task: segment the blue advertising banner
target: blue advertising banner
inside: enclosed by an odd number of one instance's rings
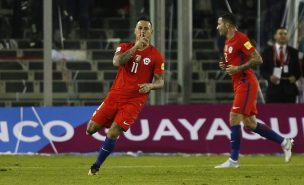
[[[74,129],[88,121],[97,107],[25,107],[19,108],[0,108],[0,152],[23,153],[32,152],[37,153],[44,147],[49,144],[53,145],[54,142],[64,142],[70,140],[74,135]],[[56,147],[52,148],[56,151]]]

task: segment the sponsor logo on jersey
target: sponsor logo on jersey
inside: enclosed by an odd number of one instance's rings
[[[247,43],[246,41],[244,45],[247,50],[249,50],[253,47],[249,41],[247,41]]]
[[[152,60],[148,58],[144,58],[143,61],[145,65],[148,65],[151,61]]]

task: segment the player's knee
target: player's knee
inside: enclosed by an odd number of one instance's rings
[[[233,113],[231,111],[229,118],[229,119],[231,126],[240,124],[240,123],[242,120],[242,115],[241,114]]]
[[[117,124],[113,124],[112,126],[107,133],[107,137],[110,139],[116,139],[120,136],[123,131],[123,129],[119,126]]]
[[[113,129],[109,129],[108,134],[107,132],[107,137],[110,139],[116,139],[121,135],[119,134],[123,133],[118,130]]]
[[[96,129],[92,128],[93,127],[88,127],[86,130],[86,135],[94,135],[92,134],[96,133]]]
[[[256,124],[248,122],[244,122],[244,125],[245,129],[253,131],[251,130],[254,130],[256,128]]]
[[[87,129],[86,131],[86,135],[93,135],[95,132],[93,130]]]
[[[250,125],[244,125],[244,126],[246,130],[251,130],[249,131],[255,130],[253,129],[255,128]]]
[[[240,124],[241,121],[242,120],[237,117],[230,117],[229,121],[230,121],[231,126]]]
[[[112,132],[108,132],[107,135],[108,138],[111,139],[117,139],[119,135]]]
[[[244,125],[245,129],[253,131],[253,129],[254,131],[257,125],[256,121],[255,116],[250,116],[252,117],[248,117],[243,120]]]
[[[100,126],[99,126],[94,122],[90,120],[87,126],[86,133],[88,135],[92,135],[97,132],[100,128]]]

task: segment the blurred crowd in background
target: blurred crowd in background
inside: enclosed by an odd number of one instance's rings
[[[87,0],[53,0],[53,24],[54,30],[59,28],[58,16],[61,16],[64,26],[65,31],[64,32],[66,38],[73,38],[77,37],[84,38],[88,38],[88,31],[90,28],[92,14],[105,17],[115,17],[119,16],[128,18],[130,15],[130,0],[116,0],[115,3],[109,1]],[[1,33],[0,38],[6,39],[9,38],[14,38],[16,39],[25,38],[42,39],[42,24],[43,18],[42,11],[42,0],[3,0],[0,4],[0,17]],[[271,38],[276,28],[280,26],[283,16],[286,0],[265,0],[262,5],[262,16],[261,25],[263,33],[262,45],[265,45]],[[216,18],[228,10],[224,0],[194,0],[193,23],[196,26],[202,25],[199,17],[209,15],[211,10],[212,22],[210,22],[210,26],[214,29],[216,28]],[[256,15],[257,9],[257,0],[234,0],[229,2],[233,12],[237,17],[239,28],[245,32],[257,26],[255,20],[251,19],[251,15]],[[141,3],[146,14],[149,13],[149,0],[143,0]],[[79,35],[73,34],[73,28],[80,28],[81,31]],[[175,0],[170,0],[165,2],[168,4],[177,4]],[[248,35],[253,38],[256,36],[254,32],[248,32]],[[214,31],[214,37],[217,32]]]
[[[149,0],[119,0],[111,1],[89,0],[53,0],[53,49],[63,49],[59,42],[64,38],[65,40],[88,39],[92,38],[91,32],[92,24],[98,24],[92,18],[97,18],[118,17],[124,19],[128,19],[132,22],[131,17],[144,13],[149,15]],[[26,39],[31,41],[30,47],[35,48],[42,48],[43,30],[43,0],[2,0],[0,3],[0,49],[18,48],[18,43],[16,40]],[[257,22],[257,0],[232,0],[228,2],[233,12],[237,17],[238,27],[241,31],[248,35],[255,44],[259,44],[259,49],[262,53],[267,47],[271,46],[275,43],[274,36],[277,29],[281,26],[285,26],[283,19],[287,0],[269,0],[261,1],[261,17],[260,22]],[[211,35],[214,39],[216,43],[216,49],[221,53],[224,43],[224,39],[218,37],[216,28],[217,22],[217,18],[228,10],[225,0],[193,0],[193,28],[211,29]],[[304,48],[304,19],[302,15],[297,23],[298,27],[298,48],[294,48],[299,51],[299,61],[301,76],[303,76],[303,70],[304,62],[303,58]],[[166,19],[169,19],[171,12],[170,7],[173,7],[173,29],[177,28],[176,8],[177,4],[177,0],[166,0]],[[257,27],[260,27],[261,35],[257,40]],[[203,22],[201,17],[209,17],[208,22]],[[100,35],[99,39],[104,39],[108,36]],[[298,83],[304,84],[300,79]],[[130,30],[134,27],[130,24]],[[304,10],[302,4],[300,9]],[[170,25],[166,24],[166,29]],[[260,40],[260,44],[256,42]]]

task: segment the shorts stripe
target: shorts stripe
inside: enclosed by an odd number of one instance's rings
[[[243,108],[242,113],[245,114],[246,107],[247,105],[250,92],[250,83],[248,83],[247,90],[247,92],[245,102]]]

